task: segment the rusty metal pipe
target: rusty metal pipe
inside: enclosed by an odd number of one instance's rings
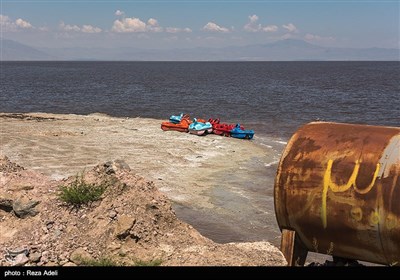
[[[323,122],[312,122],[298,129],[289,141],[282,155],[275,180],[274,193],[275,212],[280,229],[295,231],[306,250],[339,257],[389,265],[400,265],[400,128]]]

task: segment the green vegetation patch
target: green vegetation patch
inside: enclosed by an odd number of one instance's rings
[[[103,183],[104,184],[93,184],[87,183],[84,179],[83,172],[81,176],[77,175],[74,181],[69,184],[64,186],[60,186],[60,190],[59,197],[60,199],[68,204],[75,206],[73,207],[77,207],[100,199],[100,198],[107,188],[107,184]]]
[[[100,266],[107,267],[114,266],[118,266],[118,263],[109,258],[105,257],[102,257],[102,258],[95,260],[97,259],[92,259],[80,258],[79,261],[79,265],[82,266]]]

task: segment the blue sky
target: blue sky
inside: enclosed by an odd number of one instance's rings
[[[130,47],[164,49],[211,46],[217,47],[268,43],[287,38],[301,39],[317,45],[337,47],[354,47],[358,48],[371,47],[400,48],[400,1],[321,1],[200,1],[123,1],[33,0],[1,0],[1,37],[15,40],[29,45],[41,47]]]

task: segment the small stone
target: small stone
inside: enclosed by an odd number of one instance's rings
[[[11,212],[13,209],[13,200],[9,198],[0,197],[0,209],[5,211],[7,212]]]
[[[59,260],[59,265],[62,266],[63,266],[70,261],[66,260],[61,260],[60,262]]]
[[[43,251],[41,255],[42,255],[40,261],[43,263],[45,263],[49,261],[50,253],[49,251]]]
[[[95,208],[99,206],[100,206],[101,202],[101,200],[97,200],[99,201],[93,201],[91,204],[91,206]]]
[[[69,252],[63,251],[65,252],[63,252],[59,255],[59,259],[64,260],[68,260],[69,254],[70,256]]]
[[[112,219],[113,219],[117,216],[117,212],[113,210],[112,209],[109,213],[109,217]]]
[[[33,252],[35,253],[31,253],[29,256],[29,260],[32,262],[36,262],[35,263],[39,262],[42,255],[40,252]]]
[[[13,210],[17,217],[22,218],[24,218],[28,216],[34,216],[38,214],[39,212],[33,208],[41,202],[37,201],[32,201],[26,202],[22,200],[18,199],[19,200],[14,201],[13,206]]]
[[[82,264],[84,260],[91,260],[92,258],[92,256],[83,248],[82,247],[75,249],[71,254],[69,260],[78,265]]]
[[[121,217],[120,215],[117,222],[116,233],[117,238],[122,239],[126,238],[129,234],[129,232],[133,226],[135,222],[135,218],[126,215],[122,215]]]
[[[110,243],[112,244],[108,245],[107,249],[111,251],[113,251],[117,250],[121,248],[121,244]]]
[[[15,258],[15,259],[12,266],[22,266],[28,262],[29,262],[29,261],[28,257],[24,254],[18,254]]]
[[[128,250],[127,250],[123,248],[121,248],[118,252],[119,256],[124,257],[128,254]]]
[[[62,231],[58,229],[57,228],[54,232],[53,236],[57,238],[62,234]]]
[[[117,160],[113,161],[109,161],[105,163],[104,164],[103,166],[105,170],[105,173],[109,175],[111,174],[115,174],[116,172],[121,170],[124,171],[129,171],[131,170],[129,166],[125,161],[121,160]]]
[[[63,265],[61,266],[66,267],[74,267],[78,266],[74,263],[72,262],[68,262]]]

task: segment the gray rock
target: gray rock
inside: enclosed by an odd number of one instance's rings
[[[7,212],[11,212],[13,209],[13,200],[9,198],[0,197],[0,209],[5,211]]]
[[[111,174],[115,174],[118,171],[129,171],[131,170],[128,164],[123,160],[116,160],[114,161],[109,161],[105,163],[104,162],[105,173],[109,175]]]
[[[123,160],[120,160],[118,159],[114,161],[114,165],[116,166],[118,170],[122,170],[129,171],[131,170],[130,166]]]
[[[19,200],[14,201],[13,206],[13,210],[17,217],[22,218],[24,218],[28,216],[34,216],[38,214],[39,212],[33,208],[41,202],[37,201],[33,201],[25,202],[23,200],[17,199]]]
[[[28,257],[24,254],[20,254],[15,257],[12,267],[13,266],[21,266],[25,265],[29,261]]]
[[[7,255],[12,256],[10,257],[15,257],[20,254],[28,255],[29,254],[29,250],[27,248],[21,247],[23,248],[19,247],[21,248],[10,249],[12,250],[7,250]]]

